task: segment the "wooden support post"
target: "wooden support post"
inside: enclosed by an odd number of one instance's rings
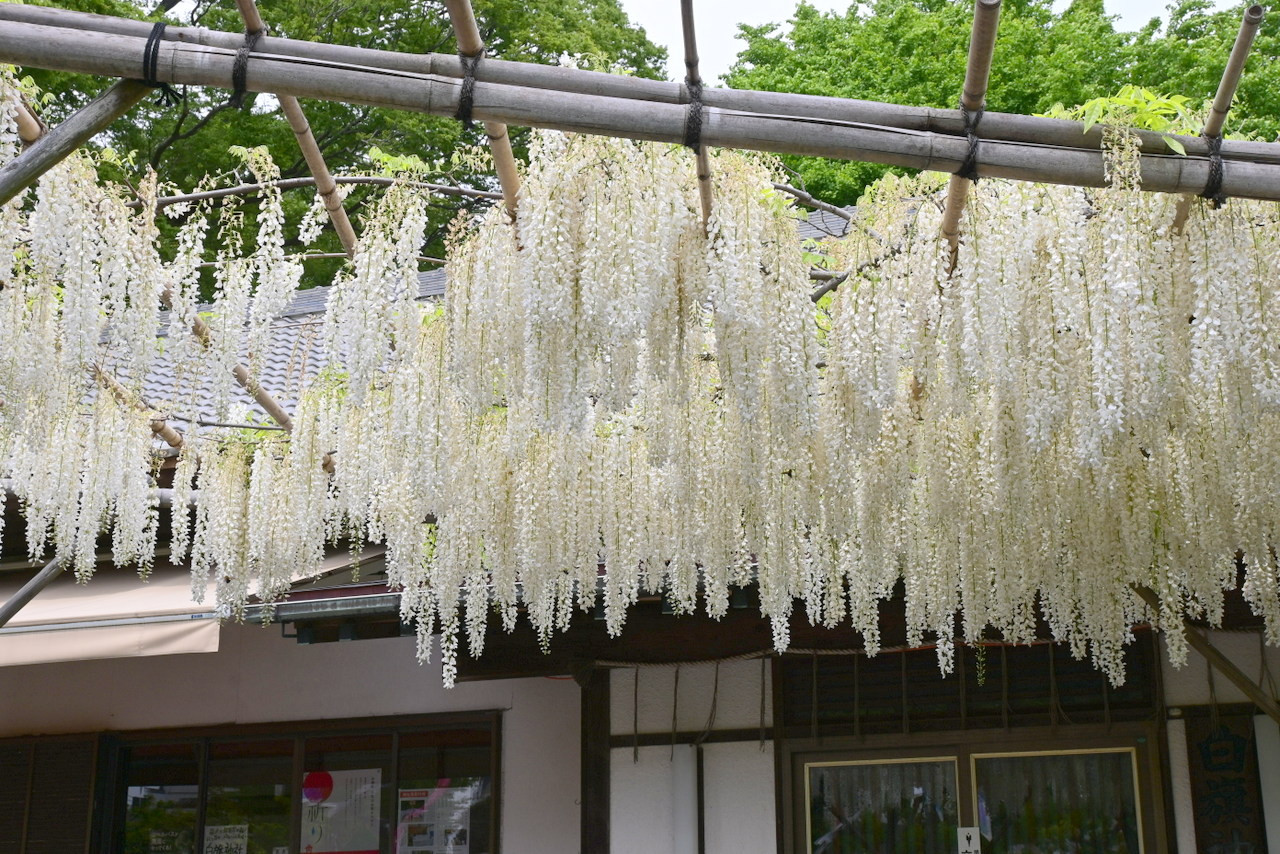
[[[1258,684],[1254,682],[1214,646],[1205,636],[1184,620],[1182,626],[1187,642],[1193,648],[1213,667],[1217,669],[1267,715],[1280,723],[1280,705],[1275,698],[1267,695]],[[1161,609],[1161,603],[1157,594],[1146,586],[1135,586],[1134,590],[1152,610],[1158,614]]]
[[[484,126],[489,142],[506,209],[513,222],[517,215],[520,181],[506,123],[485,120]],[[469,57],[478,57],[484,55],[485,47],[480,35],[470,0],[446,0],[446,7],[451,20],[460,53]]]
[[[30,186],[42,175],[116,120],[151,92],[151,88],[136,80],[121,80],[111,86],[92,102],[75,112],[61,124],[34,142],[17,157],[0,169],[0,204],[6,203]]]
[[[61,573],[66,562],[64,558],[58,557],[49,562],[42,570],[22,587],[12,598],[0,605],[0,627],[4,626],[29,602],[39,593],[51,584]]]
[[[353,257],[357,242],[357,237],[337,191],[337,187],[311,130],[298,98],[288,95],[278,95],[278,100],[282,112],[290,125],[309,170],[314,178],[317,191],[322,199],[332,224],[348,257]],[[246,26],[246,33],[251,36],[263,32],[265,25],[253,0],[236,0],[237,7]]]
[[[699,69],[699,57],[697,49],[695,24],[693,10],[693,0],[681,0],[682,23],[686,71],[686,87],[690,94],[697,90],[700,110],[703,84]],[[712,190],[709,157],[705,145],[699,144],[696,151],[697,179],[704,230],[708,225],[712,209]],[[700,115],[696,120],[701,122]]]
[[[1248,56],[1263,18],[1263,6],[1255,4],[1246,9],[1234,44],[1213,101],[1201,135],[1206,138],[1220,137]],[[1181,234],[1195,199],[1193,195],[1182,195],[1176,206],[1173,227],[1174,233]]]
[[[965,79],[961,99],[962,107],[975,120],[984,106],[1000,13],[1001,0],[975,0],[975,11]],[[958,248],[959,222],[965,206],[971,181],[954,173],[949,180],[941,228],[941,233],[949,245],[951,254],[950,268],[954,269]]]
[[[608,854],[610,847],[610,797],[611,755],[609,739],[611,726],[610,719],[610,669],[587,665],[574,675],[581,689],[581,786],[580,793],[581,851],[596,854]]]

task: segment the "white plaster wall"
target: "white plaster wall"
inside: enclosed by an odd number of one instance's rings
[[[1210,700],[1207,661],[1194,650],[1189,650],[1186,665],[1175,669],[1168,660],[1167,651],[1162,638],[1161,657],[1166,705],[1171,706],[1208,704]],[[1250,678],[1255,681],[1259,678],[1262,661],[1259,648],[1259,634],[1255,632],[1234,632],[1209,630],[1209,641]],[[1248,698],[1219,672],[1213,674],[1215,691],[1218,703],[1240,703],[1249,702]],[[1274,677],[1280,682],[1280,647],[1265,646],[1266,663]]]
[[[696,849],[696,761],[692,745],[641,747],[638,761],[634,761],[631,747],[611,750],[611,854],[692,854]],[[704,825],[707,854],[756,854],[775,850],[776,839],[772,742],[766,742],[763,751],[757,741],[704,744]]]
[[[626,735],[635,731],[637,718],[639,733],[671,732],[674,706],[677,731],[701,731],[707,724],[714,696],[716,700],[716,714],[713,729],[751,729],[760,727],[760,703],[762,689],[766,700],[764,726],[772,726],[771,671],[768,662],[764,663],[763,683],[761,661],[752,660],[721,663],[719,673],[719,688],[716,692],[715,664],[682,665],[679,669],[678,700],[676,704],[676,669],[673,665],[613,669],[611,676],[611,732],[616,735]],[[637,716],[635,691],[637,677],[639,681],[638,712]]]
[[[1272,852],[1280,852],[1280,724],[1266,715],[1257,715],[1254,719],[1259,767],[1260,787],[1262,791],[1265,829],[1266,829],[1268,850]]]
[[[413,637],[304,646],[280,637],[278,627],[224,626],[218,653],[0,667],[0,736],[232,724],[495,709],[503,710],[501,831],[503,850],[515,854],[578,851],[579,839],[579,789],[580,691],[572,680],[528,679],[464,683],[446,692],[438,663],[422,667],[415,662]]]

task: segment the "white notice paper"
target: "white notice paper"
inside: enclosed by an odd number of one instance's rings
[[[978,827],[957,827],[959,854],[981,854],[981,838]]]

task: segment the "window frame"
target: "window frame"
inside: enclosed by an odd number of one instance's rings
[[[957,804],[961,826],[977,825],[976,757],[1133,751],[1141,851],[1148,853],[1169,850],[1171,813],[1167,804],[1164,733],[1160,722],[1137,723],[1090,724],[1016,728],[849,736],[789,737],[784,731],[775,734],[775,780],[778,796],[779,851],[783,854],[807,854],[809,845],[808,768],[817,764],[871,763],[955,758],[958,782]]]
[[[129,750],[141,746],[192,744],[198,749],[199,773],[199,803],[196,826],[196,851],[202,848],[208,785],[210,745],[215,742],[252,741],[267,739],[293,740],[293,751],[290,832],[290,854],[299,852],[302,812],[301,786],[308,738],[331,736],[391,735],[389,788],[395,793],[400,783],[400,736],[457,725],[489,731],[489,769],[491,809],[488,828],[492,854],[501,854],[501,750],[502,710],[488,709],[462,712],[295,721],[125,731],[103,734],[109,743],[110,763],[98,782],[105,801],[99,837],[105,854],[122,854],[128,787],[127,779]],[[395,853],[394,803],[388,852]]]

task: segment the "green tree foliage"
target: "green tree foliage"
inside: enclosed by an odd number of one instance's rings
[[[248,179],[239,160],[228,152],[233,145],[267,146],[285,178],[308,174],[292,133],[270,97],[249,95],[240,108],[229,107],[227,90],[179,87],[180,105],[167,108],[148,98],[101,139],[120,152],[137,151],[137,169],[156,167],[162,180],[183,188],[193,188],[205,175],[240,171],[238,178]],[[642,76],[660,77],[666,53],[630,22],[616,0],[560,0],[555,4],[505,0],[475,0],[474,7],[489,54],[500,58],[554,64],[564,57],[590,57],[592,64]],[[381,165],[367,156],[375,147],[392,154],[413,155],[445,172],[428,177],[484,187],[494,186],[491,172],[476,169],[476,158],[449,159],[460,147],[484,142],[480,125],[466,132],[455,119],[339,103],[304,101],[312,131],[334,172],[379,172]],[[453,52],[457,49],[442,0],[262,0],[258,5],[272,35],[407,52]],[[39,4],[232,31],[244,29],[234,4],[226,0],[141,5],[124,0],[38,0]],[[42,112],[52,124],[100,92],[110,81],[78,75],[30,70],[38,85],[56,97]],[[435,216],[431,254],[438,254],[441,237],[462,200],[441,197]],[[285,201],[294,222],[312,201],[307,191],[295,191]],[[307,277],[312,284],[328,281],[337,263],[312,262]],[[371,190],[357,189],[348,200],[348,209],[356,220]],[[340,250],[333,233],[325,233],[322,251]],[[525,134],[513,128],[513,141],[520,152]]]
[[[1116,93],[1126,83],[1186,96],[1194,103],[1212,97],[1245,8],[1210,13],[1208,0],[1186,0],[1174,9],[1167,28],[1156,18],[1139,33],[1117,32],[1099,0],[1077,0],[1057,14],[1048,0],[1007,0],[1003,6],[987,101],[989,109],[1017,113],[1043,113],[1059,103],[1069,106]],[[874,0],[869,4],[852,6],[845,14],[822,13],[803,1],[797,8],[786,33],[773,24],[740,28],[746,46],[725,80],[732,87],[840,96],[921,106],[955,107],[962,86],[973,12],[969,0]],[[1279,128],[1280,88],[1273,85],[1280,67],[1277,37],[1280,16],[1272,14],[1256,43],[1229,129],[1272,138]],[[869,182],[887,170],[879,165],[787,157],[813,194],[836,203],[851,204]]]

